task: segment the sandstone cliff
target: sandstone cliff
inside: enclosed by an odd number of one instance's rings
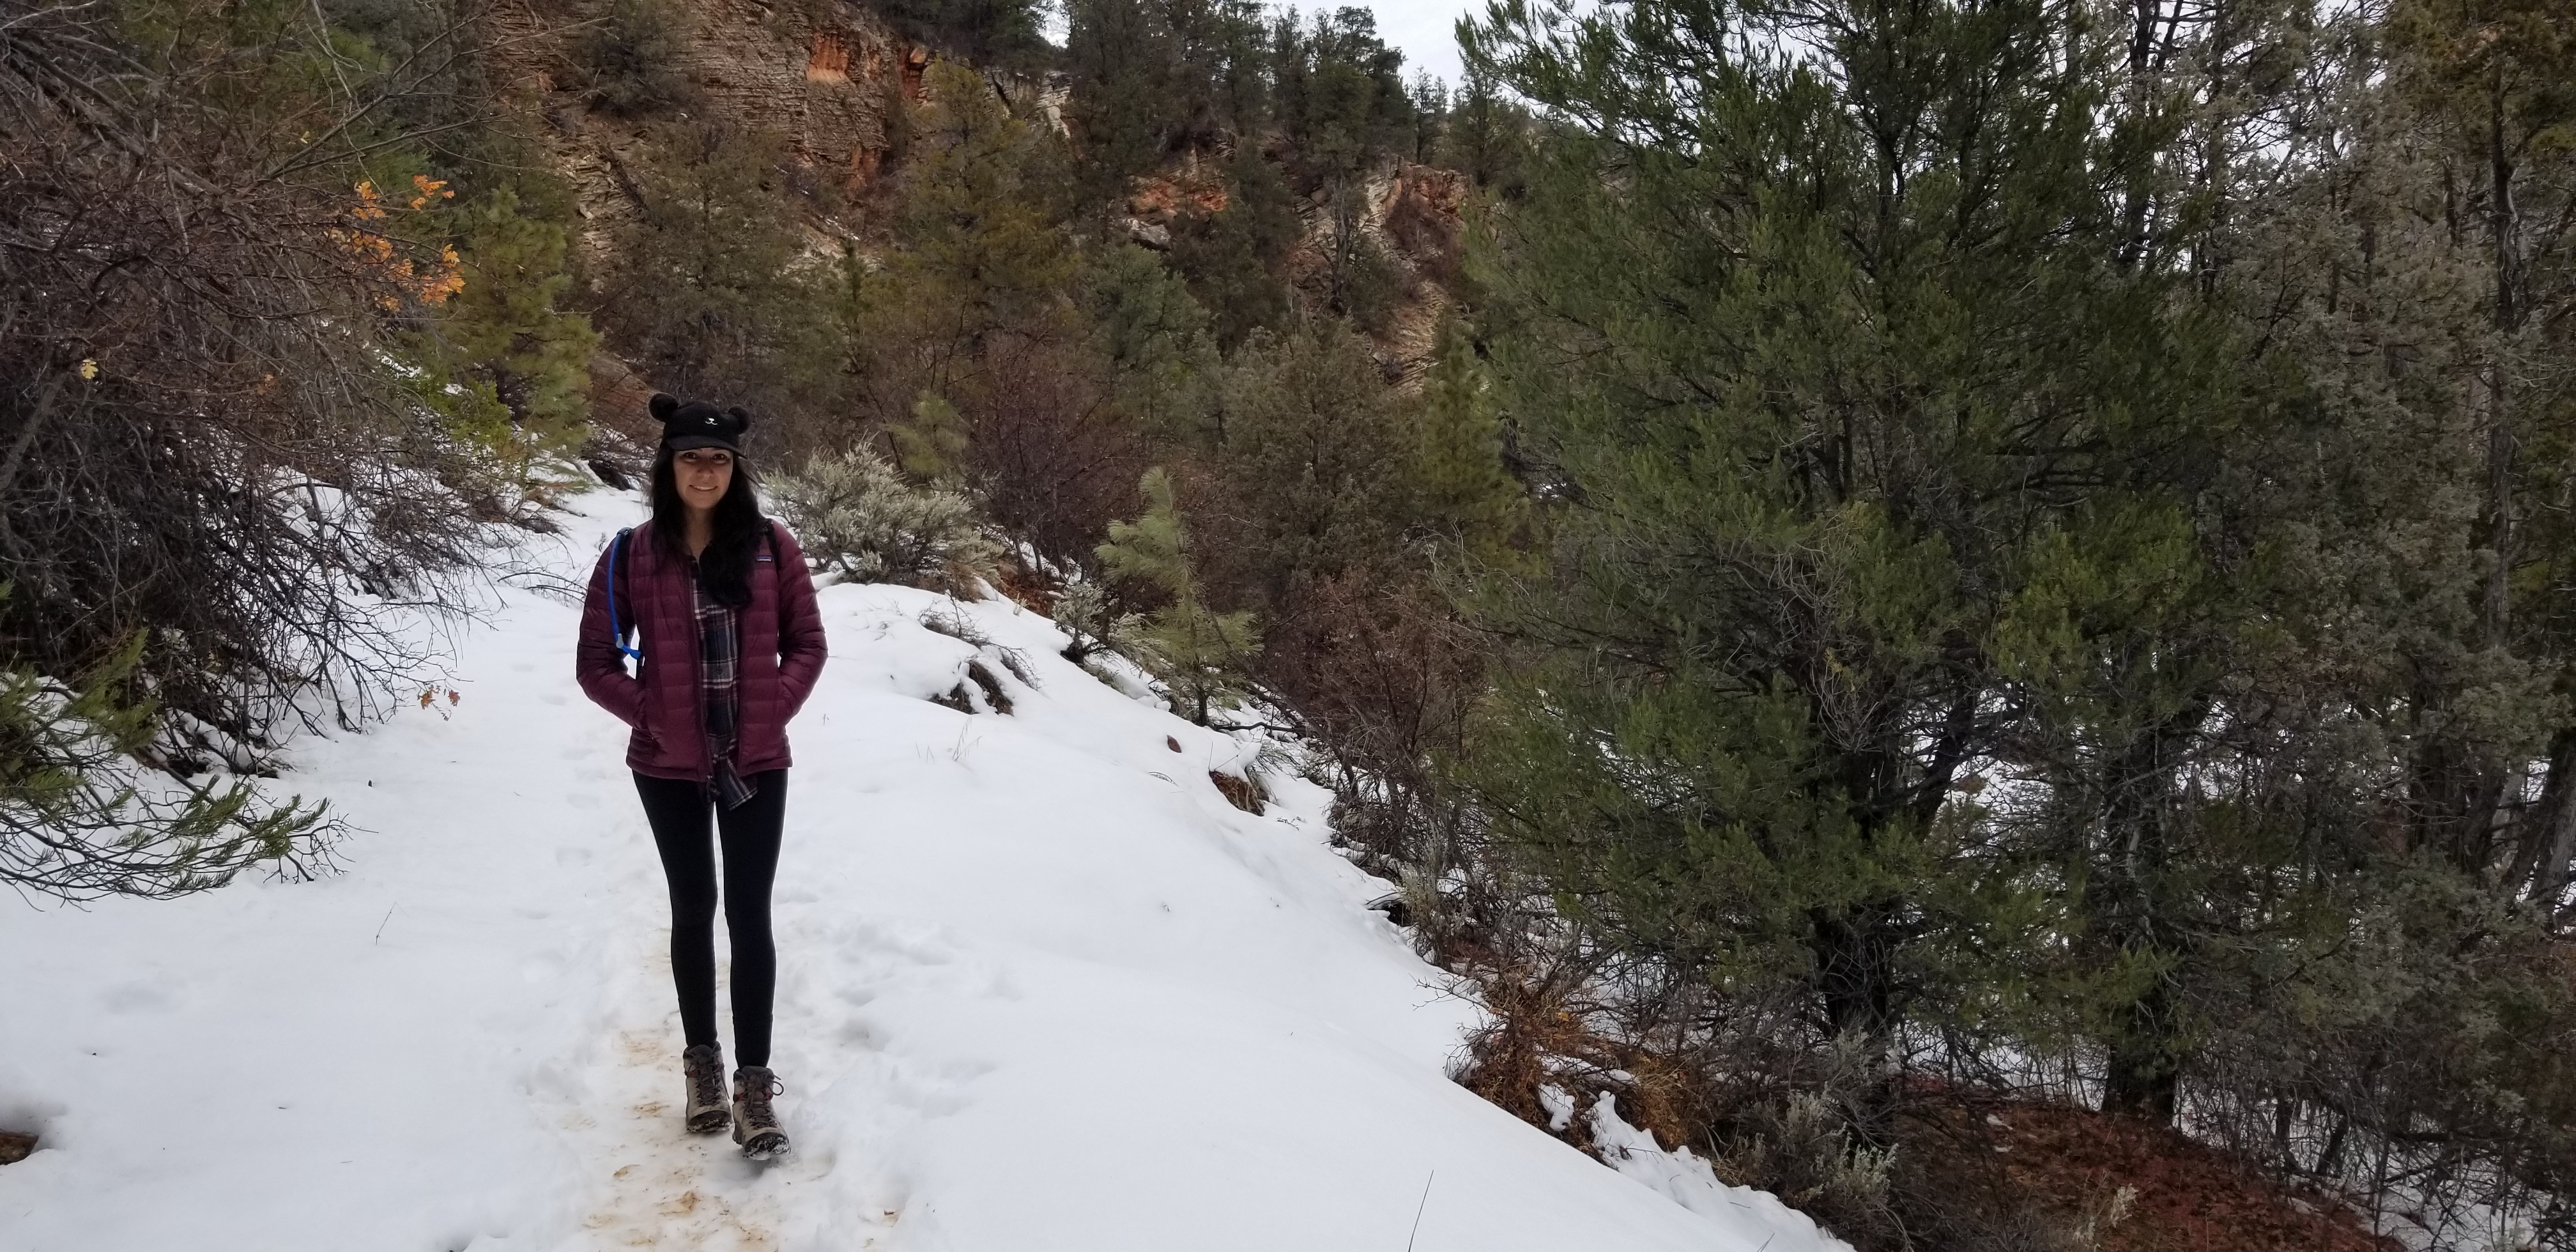
[[[608,19],[609,0],[501,0],[485,13],[497,74],[512,98],[544,119],[541,136],[548,157],[576,188],[586,254],[595,262],[617,223],[636,212],[642,196],[636,173],[676,128],[711,119],[775,132],[785,139],[793,166],[782,171],[781,194],[794,199],[817,256],[881,247],[891,174],[904,141],[907,108],[922,98],[925,73],[936,53],[900,36],[872,7],[849,0],[708,0],[670,4],[672,69],[688,88],[688,104],[644,117],[627,117],[593,103],[578,54],[583,33]],[[1370,235],[1402,269],[1404,294],[1379,337],[1379,357],[1391,379],[1418,380],[1451,300],[1463,180],[1453,172],[1392,160],[1371,180],[1358,230]],[[1212,164],[1186,160],[1160,177],[1140,180],[1125,224],[1139,244],[1163,246],[1174,213],[1223,205]],[[604,356],[593,368],[594,415],[617,428],[634,427],[633,410],[650,385],[623,362]],[[1319,200],[1301,204],[1306,239],[1289,261],[1289,278],[1311,292],[1332,241],[1333,221]],[[1020,113],[1063,127],[1062,90],[998,73],[984,79]]]

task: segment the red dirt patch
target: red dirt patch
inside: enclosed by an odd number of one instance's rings
[[[1970,1163],[1956,1158],[1981,1156],[1992,1162],[2004,1187],[2074,1217],[2109,1209],[2108,1199],[2124,1187],[2134,1192],[2123,1218],[2098,1230],[2100,1252],[2396,1252],[2397,1242],[2370,1233],[2345,1204],[2271,1177],[2217,1148],[2199,1143],[2165,1125],[2058,1104],[1970,1097],[1939,1107],[1919,1106],[1909,1150],[1949,1154],[1955,1167]]]

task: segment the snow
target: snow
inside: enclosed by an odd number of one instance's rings
[[[1772,1252],[1828,1252],[1849,1247],[1820,1231],[1808,1216],[1791,1209],[1771,1193],[1729,1185],[1717,1179],[1709,1162],[1697,1158],[1687,1146],[1666,1151],[1649,1132],[1630,1126],[1617,1114],[1614,1096],[1606,1091],[1599,1096],[1590,1116],[1594,1145],[1615,1169],[1723,1228],[1748,1246],[1765,1246]]]
[[[894,1250],[1398,1249],[1680,1249],[1726,1252],[1836,1247],[1770,1197],[1732,1190],[1596,1107],[1595,1135],[1623,1146],[1611,1169],[1476,1098],[1444,1076],[1473,1013],[1367,902],[1387,892],[1328,848],[1322,789],[1272,770],[1265,816],[1231,808],[1206,775],[1250,766],[1263,744],[1190,725],[1063,662],[1055,626],[1002,600],[959,605],[913,589],[851,584],[821,591],[834,658],[791,735],[797,757],[778,892],[780,1109],[798,1151],[766,1168],[678,1128],[678,1049],[660,872],[622,760],[624,729],[581,697],[570,673],[577,608],[521,589],[457,644],[454,707],[408,708],[373,732],[306,741],[283,787],[328,798],[353,825],[342,876],[296,885],[250,881],[175,902],[0,908],[13,982],[0,1017],[0,1128],[42,1132],[38,1152],[0,1170],[0,1248],[37,1252],[153,1249],[503,1250],[632,1247]],[[980,649],[918,622],[933,609],[971,621],[1016,711],[968,716],[935,704]],[[640,504],[605,492],[578,500],[553,567],[572,578]],[[991,648],[1015,649],[1036,686],[1012,678]]]

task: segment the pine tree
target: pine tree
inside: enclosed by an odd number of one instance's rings
[[[1386,45],[1377,33],[1374,15],[1365,8],[1345,7],[1316,13],[1308,24],[1291,9],[1276,18],[1272,39],[1277,118],[1304,171],[1313,177],[1348,181],[1359,176],[1377,153],[1410,149],[1414,122],[1414,101],[1402,75],[1403,53]]]
[[[1107,203],[1124,197],[1130,177],[1154,170],[1174,141],[1181,118],[1179,49],[1164,6],[1156,0],[1070,0],[1066,7],[1067,27],[1068,122],[1082,145],[1081,173],[1087,202]]]
[[[1242,347],[1223,387],[1219,449],[1227,497],[1222,548],[1202,562],[1224,586],[1278,619],[1314,582],[1387,560],[1413,511],[1414,442],[1366,340],[1338,321],[1319,317],[1278,336],[1259,331]]]
[[[438,310],[436,354],[451,372],[487,389],[514,425],[552,443],[572,438],[587,422],[588,363],[599,341],[585,314],[563,307],[574,283],[568,264],[567,230],[560,224],[523,213],[517,193],[505,187],[470,209],[465,222],[464,287]]]
[[[969,438],[963,419],[953,405],[935,393],[924,393],[914,404],[910,420],[888,428],[902,469],[919,481],[954,486],[962,479]]]
[[[159,724],[154,706],[120,698],[143,652],[139,634],[71,691],[17,666],[0,667],[0,883],[75,902],[113,895],[168,898],[221,886],[246,870],[266,863],[282,876],[300,878],[325,868],[341,828],[320,803],[270,803],[247,781],[184,783],[152,775],[136,758],[151,751]]]
[[[2000,750],[1998,633],[2048,545],[2179,508],[2161,450],[2185,447],[2232,412],[2207,368],[2221,346],[2174,311],[2172,274],[2111,269],[2114,212],[2099,178],[2102,43],[2060,11],[2036,6],[1887,8],[1805,0],[1750,8],[1692,2],[1601,11],[1563,35],[1516,11],[1476,28],[1468,53],[1564,126],[1531,158],[1529,196],[1502,222],[1495,278],[1497,400],[1518,424],[1550,509],[1545,571],[1491,573],[1472,605],[1483,627],[1518,644],[1461,775],[1513,848],[1605,942],[1749,996],[1794,995],[1824,1039],[1845,1038],[1883,1066],[1911,1014],[1970,1010],[1987,962],[2028,959],[2046,928],[2035,880],[1979,851],[1976,808],[1950,803],[1970,764]],[[1738,54],[1822,28],[1824,69]]]
[[[1051,52],[1043,35],[1044,5],[1038,0],[884,0],[882,13],[902,37],[956,54],[971,62],[1024,72],[1043,70]]]
[[[1477,186],[1500,196],[1513,197],[1523,189],[1521,165],[1525,158],[1532,121],[1525,111],[1499,90],[1492,69],[1471,60],[1441,128],[1435,161],[1467,174]]]
[[[1216,712],[1237,703],[1243,691],[1242,668],[1257,654],[1261,642],[1251,612],[1218,613],[1206,604],[1194,568],[1195,555],[1169,474],[1159,466],[1146,474],[1140,487],[1147,501],[1147,511],[1133,522],[1113,522],[1097,554],[1111,578],[1143,586],[1164,601],[1147,615],[1140,633],[1149,667],[1167,683],[1189,717],[1207,726]]]
[[[1428,164],[1436,161],[1443,146],[1450,108],[1448,88],[1444,82],[1426,71],[1416,73],[1411,89],[1413,124],[1413,137],[1407,157],[1414,162]]]
[[[612,112],[627,117],[640,117],[691,106],[699,99],[695,88],[680,68],[686,45],[683,12],[666,0],[613,0],[604,14],[578,37],[572,50],[586,97]]]
[[[1154,253],[1141,247],[1113,246],[1085,256],[1078,292],[1091,348],[1108,369],[1118,403],[1137,428],[1167,440],[1182,441],[1201,434],[1195,427],[1208,409],[1205,393],[1219,364],[1209,314],[1191,295],[1185,282]]]
[[[1470,332],[1453,318],[1443,325],[1421,396],[1416,476],[1419,513],[1428,524],[1476,560],[1496,560],[1526,523],[1527,495],[1505,466],[1502,432],[1491,380],[1477,356]]]
[[[816,274],[800,263],[805,243],[792,206],[779,189],[787,156],[779,135],[710,124],[685,129],[662,158],[639,173],[646,204],[634,222],[621,231],[606,275],[599,309],[663,387],[687,393],[728,396],[763,413],[824,407],[832,386],[827,310]]]
[[[1173,266],[1186,278],[1199,304],[1210,312],[1218,348],[1232,353],[1255,328],[1281,326],[1291,313],[1290,291],[1279,273],[1302,228],[1285,182],[1253,143],[1245,141],[1228,164],[1228,202],[1217,212],[1185,216],[1176,223],[1171,252]]]
[[[979,76],[960,65],[940,61],[926,76],[930,99],[915,127],[915,161],[907,175],[894,226],[899,250],[888,262],[888,310],[915,323],[901,338],[932,340],[960,351],[972,350],[997,331],[1048,326],[1061,315],[1076,256],[1056,224],[1055,180],[1047,175],[1051,139],[1014,118]]]

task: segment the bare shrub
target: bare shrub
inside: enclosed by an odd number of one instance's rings
[[[1017,336],[999,336],[986,350],[976,387],[957,402],[967,425],[966,471],[994,522],[1048,559],[1072,564],[1088,556],[1110,522],[1133,511],[1147,454],[1129,419],[1090,377],[1090,367],[1077,350]]]
[[[1355,571],[1316,581],[1302,597],[1287,601],[1273,624],[1259,678],[1289,699],[1332,770],[1337,799],[1336,837],[1378,858],[1393,858],[1442,873],[1453,861],[1458,804],[1435,787],[1430,768],[1436,754],[1454,749],[1482,673],[1478,655],[1431,590],[1417,581],[1376,571]]]
[[[1241,776],[1213,770],[1208,772],[1208,778],[1233,808],[1258,816],[1265,811],[1266,795],[1256,776]]]
[[[1035,673],[1022,650],[998,644],[952,602],[925,612],[917,619],[924,628],[965,642],[991,657],[1023,684],[1033,688],[1039,686]]]
[[[1105,652],[1133,659],[1142,654],[1144,615],[1126,608],[1101,581],[1086,579],[1069,583],[1055,594],[1051,617],[1070,639],[1061,655],[1076,664],[1085,664]]]
[[[401,68],[371,79],[294,6],[164,6],[146,36],[121,5],[64,5],[16,11],[0,28],[0,575],[12,589],[0,610],[13,728],[0,748],[9,878],[55,895],[170,894],[209,886],[262,859],[293,875],[324,867],[334,824],[306,805],[269,806],[243,787],[188,782],[175,790],[130,770],[135,761],[190,780],[215,765],[259,773],[284,724],[354,727],[383,712],[440,654],[434,621],[466,604],[468,569],[510,508],[392,351],[462,280],[453,259],[413,234],[414,213],[440,195],[425,175],[397,194],[368,163],[398,150],[409,97],[451,61],[453,29],[431,36]],[[92,676],[76,695],[35,677]]]
[[[147,638],[130,680],[195,729],[199,747],[251,769],[281,718],[356,726],[435,653],[387,610],[455,607],[487,522],[507,513],[459,444],[389,363],[378,332],[446,294],[436,256],[403,239],[404,221],[350,160],[352,125],[403,83],[377,83],[356,99],[322,92],[304,72],[327,54],[300,21],[270,13],[275,30],[237,29],[211,10],[187,12],[163,36],[149,68],[124,46],[113,8],[63,5],[0,26],[0,562],[16,591],[0,609],[0,647],[45,674],[83,673],[142,631]]]
[[[1456,290],[1464,277],[1460,244],[1461,224],[1454,205],[1458,192],[1443,173],[1419,166],[1406,168],[1398,193],[1388,207],[1382,227],[1402,254],[1412,261],[1421,277],[1449,290]]]
[[[972,714],[987,711],[1007,715],[1013,712],[1014,705],[998,679],[980,659],[968,661],[965,677],[947,692],[931,697],[931,701],[961,713]]]

